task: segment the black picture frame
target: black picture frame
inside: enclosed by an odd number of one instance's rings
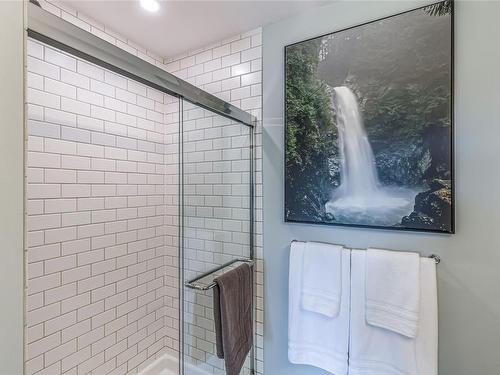
[[[355,25],[289,44],[284,46],[284,84],[283,88],[284,98],[283,116],[284,122],[284,132],[283,137],[284,141],[283,162],[283,182],[284,180],[283,193],[284,199],[283,206],[284,223],[316,224],[329,226],[359,228],[378,229],[398,231],[419,232],[446,234],[455,234],[455,207],[456,203],[455,184],[455,162],[454,152],[455,148],[454,133],[454,53],[454,21],[455,9],[453,0],[446,0],[419,7]],[[451,194],[451,202],[449,226],[445,229],[436,228],[416,227],[397,225],[392,226],[335,222],[327,222],[312,220],[308,220],[303,218],[295,219],[287,214],[288,189],[287,188],[287,162],[286,155],[288,122],[287,93],[287,78],[288,74],[287,67],[287,53],[290,48],[299,44],[305,43],[349,30],[359,28],[382,21],[391,19],[414,12],[423,10],[430,7],[445,3],[448,4],[450,11],[449,15],[450,19],[450,52],[449,61],[450,77],[449,90],[450,94],[449,105],[450,134],[449,135],[450,168]]]

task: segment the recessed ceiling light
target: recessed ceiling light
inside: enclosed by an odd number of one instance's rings
[[[140,0],[140,3],[143,8],[151,12],[156,12],[159,10],[160,6],[159,2],[156,0]]]

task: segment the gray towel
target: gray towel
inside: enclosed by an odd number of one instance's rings
[[[220,276],[215,279],[216,285],[213,292],[214,300],[214,320],[215,324],[217,356],[225,360],[226,372],[227,375],[238,375],[252,346],[253,340],[252,307],[252,274],[251,267],[245,263],[236,268]]]

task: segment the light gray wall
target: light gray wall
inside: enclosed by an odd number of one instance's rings
[[[23,1],[0,1],[0,191],[0,375],[22,375],[23,357],[23,128],[23,53]]]
[[[413,8],[423,4],[409,1],[389,2],[365,2],[354,1],[334,3],[266,27],[263,36],[264,163],[263,167],[264,191],[265,329],[265,375],[318,375],[327,373],[311,367],[289,365],[287,358],[287,289],[289,244],[292,239],[328,241],[360,248],[371,246],[439,254],[444,259],[438,267],[440,321],[440,375],[499,375],[500,369],[500,91],[500,2],[469,2],[459,1],[456,5],[455,32],[455,87],[456,235],[445,235],[331,227],[316,225],[284,224],[283,216],[283,47],[288,44]]]

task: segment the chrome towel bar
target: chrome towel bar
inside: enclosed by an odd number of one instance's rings
[[[202,291],[206,291],[211,289],[216,286],[214,279],[219,276],[235,268],[244,263],[248,264],[251,267],[253,267],[254,263],[252,259],[235,259],[222,265],[202,274],[191,280],[186,282],[185,285],[188,288]]]
[[[435,254],[432,254],[427,257],[433,259],[434,259],[435,263],[438,264],[442,261],[441,260],[440,256]],[[293,243],[294,242],[306,242],[304,241],[299,241],[294,239],[294,240],[290,241]]]

